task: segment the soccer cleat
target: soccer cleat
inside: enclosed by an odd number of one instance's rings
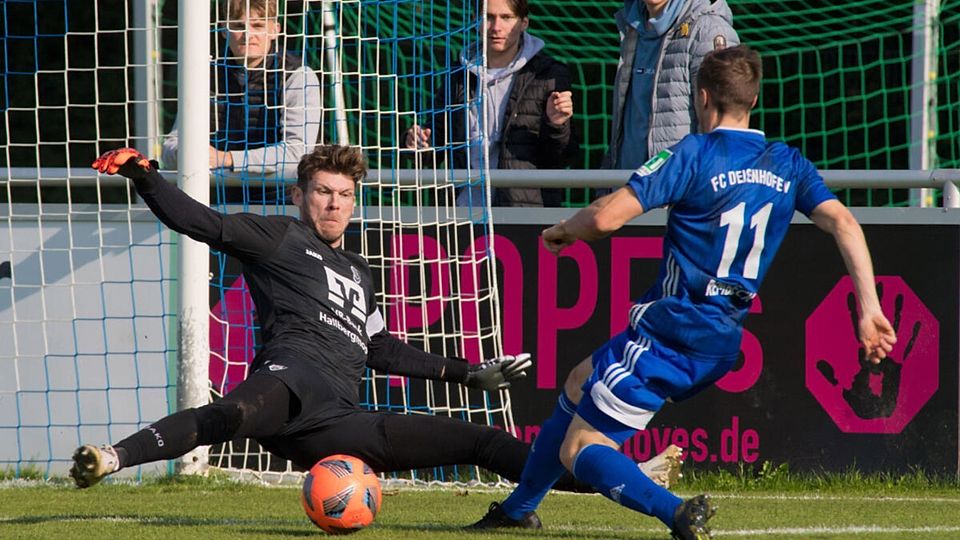
[[[469,529],[486,529],[509,528],[540,529],[543,527],[540,519],[535,512],[530,512],[518,520],[513,519],[506,515],[499,502],[492,502],[489,507],[487,514],[479,521],[466,527]]]
[[[119,469],[119,459],[116,451],[111,445],[104,445],[99,448],[91,445],[85,445],[78,448],[73,455],[73,465],[70,470],[70,474],[78,488],[88,488],[100,482],[103,478]]]
[[[717,508],[712,506],[709,495],[702,494],[686,500],[676,510],[674,516],[674,525],[672,531],[672,538],[679,540],[708,540],[712,537],[706,522],[715,515]]]
[[[657,484],[667,489],[669,489],[676,484],[679,478],[682,477],[681,468],[683,463],[682,454],[683,450],[678,446],[671,444],[662,452],[649,460],[638,465],[642,472]]]

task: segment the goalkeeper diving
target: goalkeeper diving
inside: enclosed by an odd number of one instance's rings
[[[490,392],[507,388],[525,375],[532,363],[528,354],[498,356],[477,364],[424,352],[389,334],[376,301],[374,280],[365,258],[342,248],[343,236],[354,210],[356,185],[368,174],[365,158],[357,147],[321,145],[300,160],[291,197],[300,217],[219,213],[193,199],[161,177],[155,164],[131,148],[105,152],[92,166],[102,173],[119,174],[133,180],[136,190],[156,216],[171,229],[239,260],[255,306],[264,341],[251,364],[248,377],[229,393],[207,405],[176,412],[112,445],[85,445],[75,450],[71,475],[79,488],[89,487],[122,468],[181,456],[198,446],[222,443],[238,438],[253,438],[265,449],[307,470],[326,455],[347,454],[359,457],[379,473],[460,464],[477,465],[515,482],[531,449],[506,431],[447,417],[373,412],[359,407],[359,383],[366,367],[396,375],[456,383]],[[640,467],[667,486],[679,474],[679,451],[673,447]],[[556,490],[593,491],[568,475],[557,484]]]

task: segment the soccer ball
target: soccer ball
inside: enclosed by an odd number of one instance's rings
[[[313,466],[307,474],[301,492],[301,501],[307,515],[315,525],[330,534],[349,534],[372,524],[383,499],[378,478],[371,468],[361,460],[352,456],[338,454],[324,458]]]

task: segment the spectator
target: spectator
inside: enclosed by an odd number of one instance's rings
[[[686,134],[696,131],[697,119],[694,104],[696,94],[695,81],[703,58],[709,51],[739,44],[739,39],[732,27],[732,13],[725,0],[627,0],[615,17],[621,37],[620,59],[614,83],[610,146],[602,168],[637,169],[651,157],[681,140]]]
[[[467,103],[477,85],[476,77],[484,71],[484,93],[485,119],[477,118],[482,112],[471,106],[466,114],[449,114],[450,134],[443,134],[444,120],[439,118],[431,127],[414,126],[405,132],[405,148],[430,148],[431,135],[436,144],[447,145],[454,141],[478,141],[481,124],[489,144],[489,169],[559,169],[567,167],[579,149],[572,127],[573,106],[568,68],[542,51],[545,42],[527,33],[529,8],[527,0],[488,0],[485,29],[487,40],[485,70],[479,67],[475,57],[465,52],[460,59],[469,72],[467,77],[450,77],[450,88],[439,91],[436,110],[445,110],[449,104],[442,101],[449,95],[452,104]],[[494,204],[504,206],[559,206],[562,195],[561,189],[515,188],[497,188],[494,193]],[[482,149],[476,144],[468,144],[466,149],[453,152],[454,168],[480,169]],[[475,186],[460,192],[457,203],[462,206],[483,205],[483,187]]]
[[[313,149],[319,130],[321,100],[318,80],[314,71],[303,63],[301,58],[285,51],[276,43],[282,29],[278,19],[277,0],[223,0],[224,16],[227,26],[227,54],[211,66],[211,82],[214,86],[210,133],[210,167],[255,172],[275,172],[287,177],[295,177],[300,157]],[[166,168],[177,168],[178,118],[163,144],[162,160]]]

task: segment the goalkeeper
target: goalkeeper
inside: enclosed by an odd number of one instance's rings
[[[154,165],[132,148],[106,152],[92,165],[102,173],[119,174],[134,180],[137,191],[157,217],[170,228],[240,260],[262,328],[263,344],[252,363],[249,377],[221,399],[207,405],[173,413],[112,446],[83,445],[74,452],[71,474],[79,488],[89,487],[120,468],[178,457],[198,446],[220,443],[243,437],[254,438],[262,447],[306,469],[325,456],[342,453],[357,456],[379,472],[473,463],[516,482],[530,447],[503,430],[445,417],[371,412],[358,407],[358,386],[366,366],[386,373],[457,383],[491,392],[507,387],[531,365],[529,355],[503,356],[472,366],[462,360],[442,357],[413,348],[389,334],[375,300],[374,282],[366,259],[341,248],[343,235],[353,213],[355,186],[366,176],[366,163],[359,149],[345,146],[320,146],[299,161],[297,185],[292,189],[292,201],[300,209],[300,217],[218,213],[193,199],[163,179]],[[575,489],[571,476],[559,489]]]

